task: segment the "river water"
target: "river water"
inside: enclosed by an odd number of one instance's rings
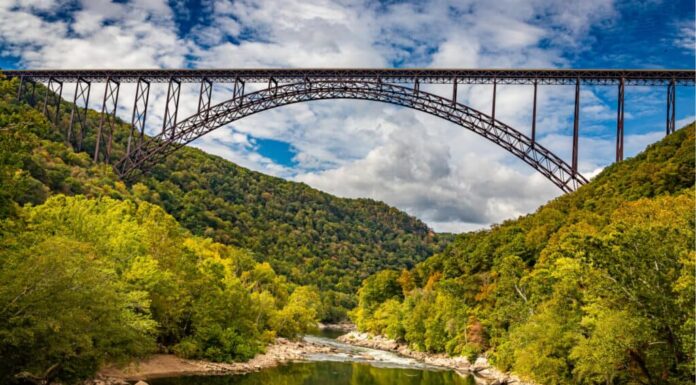
[[[405,358],[390,352],[372,349],[356,347],[338,342],[334,339],[341,333],[326,331],[319,335],[305,336],[306,341],[335,348],[335,353],[310,355],[307,362],[291,363],[249,374],[224,376],[190,376],[155,379],[148,382],[153,385],[353,385],[475,385],[473,378],[464,378],[452,371],[426,365],[409,358]]]

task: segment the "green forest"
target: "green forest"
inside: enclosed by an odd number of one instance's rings
[[[66,141],[67,113],[55,125],[37,109],[16,101],[17,80],[0,80],[0,283],[0,382],[4,384],[22,371],[37,376],[51,369],[57,380],[72,383],[94,374],[103,362],[124,361],[156,352],[171,352],[183,357],[220,361],[247,360],[260,351],[277,336],[295,338],[316,327],[318,321],[345,320],[347,311],[357,304],[355,293],[363,279],[382,269],[411,267],[441,249],[449,237],[434,235],[424,223],[380,202],[366,199],[341,199],[300,184],[253,172],[192,148],[184,148],[149,174],[127,184],[121,181],[109,165],[93,163],[94,131],[85,133],[85,152],[76,152]],[[129,126],[120,121],[114,140],[114,161],[122,154]],[[87,114],[91,128],[98,126],[99,114],[91,109]],[[38,85],[36,98],[41,100],[47,89]],[[60,109],[68,112],[71,106],[64,101]]]
[[[546,204],[533,214],[503,223],[488,230],[459,235],[446,249],[411,269],[382,271],[365,280],[359,291],[359,305],[350,313],[359,329],[403,341],[418,350],[468,356],[471,360],[483,353],[499,367],[541,384],[688,384],[694,381],[694,335],[695,321],[694,298],[696,258],[694,247],[695,208],[694,189],[694,123],[650,147],[638,156],[608,167],[585,187]]]
[[[278,336],[296,338],[315,328],[318,321],[353,320],[360,330],[397,339],[418,350],[476,357],[483,354],[498,367],[541,384],[686,384],[694,381],[694,297],[696,258],[694,247],[695,205],[694,124],[685,127],[635,157],[608,167],[587,185],[544,205],[535,213],[476,232],[457,235],[435,234],[421,221],[375,200],[338,198],[303,185],[260,174],[187,146],[145,175],[124,184],[108,164],[93,163],[94,130],[87,130],[82,153],[66,142],[67,113],[54,125],[37,109],[15,100],[18,80],[0,79],[0,358],[0,383],[11,383],[18,375],[52,373],[55,379],[71,385],[89,377],[105,362],[123,362],[159,351],[214,361],[248,360]],[[121,121],[115,134],[113,161],[122,156],[129,126]],[[87,112],[89,127],[98,126],[99,113]],[[42,99],[46,89],[37,86],[37,100]]]

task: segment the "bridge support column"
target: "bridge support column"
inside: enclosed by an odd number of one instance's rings
[[[75,89],[67,135],[67,139],[70,144],[72,140],[73,128],[74,128],[76,115],[77,115],[77,123],[79,124],[80,128],[76,135],[77,140],[76,147],[78,151],[82,151],[82,144],[87,124],[87,112],[91,87],[91,83],[79,77]],[[78,102],[83,108],[82,113],[78,106]]]
[[[233,99],[237,101],[237,105],[239,106],[241,105],[244,94],[245,82],[241,79],[238,76],[235,80],[233,90]]]
[[[495,122],[496,118],[496,103],[497,83],[497,79],[494,78],[493,83],[493,88],[492,107],[492,111],[491,115],[492,117],[492,121]]]
[[[676,88],[675,81],[671,80],[668,85],[667,96],[667,106],[666,129],[666,136],[674,132],[675,132],[675,112],[676,92]]]
[[[580,80],[579,78],[576,80],[575,91],[574,122],[573,129],[573,137],[572,160],[572,170],[573,174],[577,174],[578,166],[578,148],[579,126],[580,104]]]
[[[531,143],[532,147],[534,147],[536,142],[536,129],[537,101],[537,90],[538,82],[535,78],[533,85],[533,103],[532,120],[531,139]]]
[[[269,78],[268,89],[271,90],[272,95],[275,96],[277,95],[278,87],[278,83],[276,79],[272,77]]]
[[[414,82],[414,89],[413,89],[415,97],[416,96],[418,96],[420,85],[420,81],[416,78]]]
[[[43,114],[50,120],[51,120],[48,108],[50,98],[55,100],[55,114],[53,118],[54,123],[58,125],[60,106],[62,99],[63,82],[59,81],[52,77],[50,77],[45,96],[43,110]]]
[[[453,81],[452,101],[452,105],[455,106],[456,106],[457,102],[457,91],[458,85],[457,78],[454,78]]]
[[[618,88],[618,95],[617,118],[617,127],[616,150],[616,162],[622,161],[624,156],[624,100],[625,82],[624,78],[621,78]]]
[[[35,106],[36,104],[36,97],[35,99],[36,91],[36,81],[34,81],[33,79],[29,81],[32,83],[32,91],[30,99],[30,105]]]
[[[141,77],[138,79],[132,117],[132,123],[127,145],[126,153],[127,157],[130,157],[132,148],[136,145],[133,143],[135,135],[138,135],[138,145],[142,145],[144,134],[150,86],[149,82]]]
[[[209,79],[203,77],[201,83],[198,106],[198,112],[204,111],[209,109],[211,103],[213,84]]]
[[[17,97],[17,102],[21,103],[22,96],[24,85],[25,80],[25,76],[21,75],[23,76],[20,76],[20,82],[18,87],[17,94],[16,99]]]
[[[99,126],[97,132],[94,155],[94,161],[97,162],[99,158],[100,148],[102,148],[102,138],[105,136],[105,142],[103,146],[104,158],[105,163],[109,163],[112,145],[113,133],[115,129],[116,119],[116,115],[120,85],[119,82],[109,77],[106,82]],[[104,133],[105,123],[107,129],[106,136]]]
[[[166,138],[168,134],[170,138],[174,137],[177,120],[179,101],[181,82],[172,76],[169,81],[165,109],[162,131],[162,135]],[[199,109],[200,107],[200,100],[199,102]]]

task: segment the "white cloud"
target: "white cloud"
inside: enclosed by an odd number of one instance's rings
[[[677,120],[676,119],[675,125],[676,129],[682,128],[683,127],[696,121],[696,116],[692,115],[691,115],[684,118]]]
[[[677,36],[674,41],[676,46],[683,49],[692,54],[696,51],[696,20],[693,19],[680,22],[677,26]]]

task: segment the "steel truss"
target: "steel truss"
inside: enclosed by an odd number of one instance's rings
[[[74,94],[67,135],[67,139],[69,143],[72,143],[73,130],[77,119],[77,123],[79,126],[79,130],[76,135],[76,147],[78,151],[82,150],[83,139],[87,128],[87,114],[91,87],[91,83],[80,78],[76,84],[76,88]],[[79,110],[81,106],[82,111]]]
[[[466,128],[492,141],[524,161],[545,176],[565,192],[573,191],[588,181],[561,159],[539,144],[534,144],[529,137],[481,112],[439,96],[422,91],[416,92],[412,89],[389,83],[373,82],[331,80],[329,81],[316,81],[274,86],[252,93],[236,97],[197,113],[178,123],[173,136],[159,135],[141,144],[115,165],[122,177],[129,178],[148,169],[172,152],[198,138],[220,127],[253,114],[278,107],[301,102],[330,99],[353,99],[377,101],[411,108],[437,116]]]
[[[100,121],[95,144],[94,159],[96,163],[99,159],[100,149],[102,149],[104,161],[109,164],[112,146],[113,134],[115,130],[116,120],[116,116],[120,86],[119,82],[111,78],[106,81],[102,105]]]
[[[146,122],[147,110],[149,98],[150,82],[142,78],[137,81],[137,83],[130,131],[127,143],[126,156],[127,160],[132,154],[132,150],[141,146],[143,142]],[[135,143],[135,137],[137,134],[137,143]]]
[[[31,83],[32,86],[31,91],[31,95],[26,100],[30,105],[35,106],[36,102],[35,94],[36,92],[36,82],[31,78],[25,78],[23,75],[20,79],[20,82],[18,88],[16,97],[18,102],[22,102],[25,98],[24,94],[26,86],[25,87],[26,82]]]
[[[106,82],[94,157],[96,162],[102,152],[104,161],[110,162],[120,83],[137,83],[133,112],[125,157],[118,163],[117,170],[125,177],[138,172],[137,167],[145,169],[169,153],[203,134],[222,125],[260,111],[296,102],[326,99],[356,99],[373,100],[400,105],[427,112],[468,128],[491,140],[527,162],[565,191],[573,190],[586,181],[578,172],[580,101],[580,90],[582,85],[618,85],[616,161],[624,160],[624,112],[625,86],[667,86],[666,135],[675,132],[676,85],[696,86],[696,70],[640,70],[490,69],[237,69],[197,70],[24,70],[0,71],[3,75],[20,78],[17,97],[34,105],[36,82],[45,82],[49,85],[43,104],[43,113],[57,124],[60,118],[60,104],[64,82],[76,82],[67,140],[72,140],[75,124],[79,124],[76,148],[80,151],[87,123],[86,112],[92,82]],[[575,85],[575,97],[572,137],[572,158],[570,167],[537,143],[537,90],[539,85]],[[533,106],[530,139],[496,120],[496,101],[498,84],[533,85]],[[169,83],[162,132],[152,140],[145,142],[145,127],[151,83]],[[492,84],[492,104],[489,116],[457,103],[458,84]],[[197,113],[182,122],[177,122],[181,84],[200,82]],[[233,83],[232,98],[211,108],[213,86],[216,82]],[[452,84],[452,98],[448,99],[420,91],[422,84]],[[245,86],[247,82],[268,84],[265,90],[245,95]],[[27,81],[32,83],[32,97],[27,99],[24,95]]]
[[[174,132],[174,127],[176,126],[178,113],[179,99],[181,88],[181,82],[175,78],[171,78],[169,82],[166,100],[165,108],[162,131],[162,135],[166,135],[173,136]],[[200,107],[200,100],[199,105]]]
[[[213,82],[206,78],[203,78],[201,82],[200,92],[199,96],[198,107],[197,111],[200,112],[207,111],[210,107],[212,96]]]
[[[53,120],[56,125],[60,124],[59,123],[60,111],[60,107],[62,99],[63,82],[53,78],[48,79],[47,91],[44,100],[43,109],[43,113],[48,119]],[[51,119],[50,115],[49,104],[49,98],[54,100],[55,108],[54,115],[52,119]]]

